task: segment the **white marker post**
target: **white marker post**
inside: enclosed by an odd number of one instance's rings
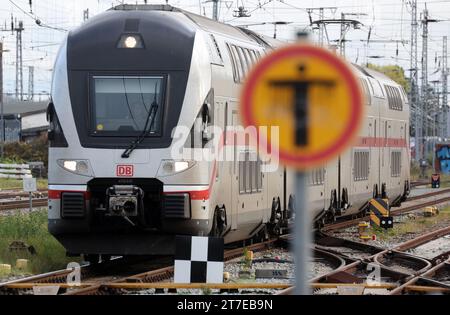
[[[37,189],[36,178],[24,178],[23,181],[23,189],[25,192],[29,192],[29,209],[31,213],[33,208],[32,205],[32,193],[36,191],[37,191]]]

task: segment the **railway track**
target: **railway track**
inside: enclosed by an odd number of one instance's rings
[[[21,292],[26,292],[30,293],[33,287],[38,287],[59,286],[62,295],[102,295],[117,294],[124,289],[143,289],[146,287],[155,287],[155,283],[159,283],[159,289],[169,288],[171,286],[167,281],[173,277],[174,273],[174,268],[171,261],[160,267],[151,269],[147,271],[121,277],[117,277],[117,273],[112,276],[105,276],[91,267],[82,269],[82,279],[86,279],[80,287],[71,286],[67,284],[67,277],[73,270],[63,270],[8,282],[0,285],[0,294],[18,294]],[[273,239],[259,243],[245,246],[246,249],[256,252],[268,250],[276,246],[287,246],[287,239]],[[238,247],[239,248],[227,249],[224,254],[224,260],[227,261],[242,257],[244,248]],[[321,253],[321,257],[330,257],[326,259],[333,259],[337,267],[341,265],[340,259],[327,253]],[[241,286],[247,288],[254,288],[263,287],[265,285],[251,284]],[[285,284],[277,284],[271,286],[274,288],[283,289],[291,285]],[[225,284],[217,287],[227,289],[230,285]],[[185,285],[185,289],[193,286]]]
[[[0,201],[0,211],[12,210],[23,209],[29,208],[30,204],[29,199],[24,199],[22,200],[14,200]],[[33,208],[38,207],[44,207],[48,206],[48,199],[46,198],[33,198],[32,200],[32,204]]]
[[[398,216],[410,212],[421,209],[428,206],[438,205],[444,203],[450,202],[450,188],[446,189],[438,190],[433,192],[411,197],[406,200],[401,207],[397,208],[391,208],[391,216]],[[358,217],[341,221],[327,225],[320,230],[327,232],[341,229],[349,227],[356,225],[361,221],[366,221],[370,220],[370,216],[367,215]]]
[[[399,245],[389,250],[365,244],[333,237],[322,233],[314,249],[316,259],[324,259],[333,266],[333,271],[311,279],[311,284],[314,289],[315,294],[336,294],[339,288],[347,290],[363,289],[370,294],[450,294],[450,259],[445,255],[445,261],[433,259],[429,260],[405,253],[406,251],[446,235],[450,235],[450,226],[420,236]],[[74,287],[66,284],[66,278],[70,271],[64,270],[57,272],[14,281],[0,285],[0,294],[16,294],[21,291],[30,293],[33,287],[59,286],[60,294],[69,295],[111,295],[135,293],[145,290],[154,289],[156,293],[163,293],[165,289],[175,293],[177,289],[199,289],[203,288],[227,290],[234,292],[239,289],[273,289],[282,290],[280,294],[290,294],[292,290],[289,283],[230,283],[206,285],[202,284],[174,284],[169,281],[173,276],[174,270],[172,264],[144,272],[121,277],[105,277],[94,273],[94,277],[84,276],[85,280],[80,287]],[[286,246],[290,237],[283,237],[248,246],[248,250],[263,251],[279,246]],[[243,256],[243,248],[226,249],[224,256],[226,262]],[[375,265],[379,268],[380,282],[367,282]],[[355,255],[356,251],[365,255]],[[86,268],[84,274],[89,273]]]
[[[390,295],[409,294],[450,294],[450,253],[445,253],[433,259],[427,259],[406,253],[407,250],[420,246],[450,233],[450,226],[420,236],[405,242],[391,249],[382,249],[361,243],[345,240],[324,234],[319,235],[318,245],[316,247],[345,259],[346,264],[325,275],[318,276],[311,280],[311,286],[315,294],[338,294],[339,288],[347,290],[346,292],[353,293],[359,290],[362,295],[363,291],[369,294],[386,294]],[[280,292],[281,295],[292,294],[294,289],[290,288]],[[354,250],[366,254],[355,257]],[[376,275],[380,277],[377,282],[372,276]],[[379,268],[374,275],[375,268]]]
[[[368,276],[367,269],[370,264],[375,264],[380,267],[382,279],[391,279],[380,287],[367,285],[367,288],[374,290],[383,288],[394,294],[433,292],[440,292],[447,293],[446,289],[449,284],[439,280],[434,279],[432,275],[441,274],[437,270],[449,271],[448,255],[443,254],[439,259],[427,260],[404,252],[409,249],[416,247],[438,237],[450,234],[450,226],[448,228],[428,233],[389,250],[337,238],[323,234],[314,249],[315,257],[328,262],[332,267],[332,272],[312,278],[313,287],[318,289],[335,288],[353,283],[361,283],[361,280]],[[173,285],[168,282],[173,276],[173,266],[170,261],[166,265],[150,268],[143,272],[122,276],[107,276],[100,274],[91,267],[82,267],[82,273],[84,281],[80,287],[67,286],[67,276],[73,271],[69,270],[63,270],[0,284],[0,294],[4,293],[8,294],[32,290],[34,287],[54,285],[58,286],[61,294],[74,295],[94,295],[119,294],[126,290],[141,290],[151,288],[159,290],[167,289],[205,287],[198,285]],[[430,205],[450,201],[450,189],[444,189],[434,192],[410,198],[407,201],[415,204],[393,210],[394,215],[411,211]],[[262,251],[272,248],[281,242],[286,246],[290,236],[283,237],[248,246],[248,250]],[[253,288],[264,288],[261,284],[249,285],[224,284],[214,286],[210,288],[229,289],[235,290],[240,287]],[[224,256],[226,262],[242,256],[243,248],[227,249]],[[326,228],[326,231],[338,229],[359,222],[361,218],[348,222],[338,223]],[[284,289],[288,284],[267,284],[265,288]],[[47,202],[42,197],[39,202]],[[434,289],[426,290],[431,287],[431,281]],[[28,203],[28,200],[22,201]]]
[[[412,187],[416,187],[420,186],[431,185],[431,179],[426,179],[422,180],[412,181],[410,185]],[[441,180],[441,184],[448,183],[450,182],[450,180]]]
[[[4,191],[0,191],[0,200],[5,199],[13,199],[18,198],[29,197],[29,193],[27,192],[12,190],[8,190]],[[32,193],[33,196],[47,197],[48,195],[48,190],[44,189],[41,189],[37,191]]]
[[[0,191],[0,211],[12,210],[29,208],[29,193],[21,191],[13,190],[9,190],[5,191]],[[48,204],[48,191],[41,189],[32,193],[32,201],[33,207],[46,207]]]

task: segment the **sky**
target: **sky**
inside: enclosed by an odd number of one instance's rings
[[[358,20],[363,25],[358,29],[350,29],[346,36],[346,57],[349,61],[361,64],[369,62],[381,65],[398,64],[408,71],[410,67],[409,56],[410,52],[411,20],[409,0],[249,0],[221,0],[218,20],[235,25],[247,25],[252,30],[270,36],[274,35],[274,27],[270,24],[260,25],[256,24],[284,21],[291,24],[278,26],[277,36],[280,40],[293,41],[297,30],[306,30],[313,33],[313,38],[317,40],[317,30],[311,30],[308,8],[324,8],[325,19],[341,18],[341,13],[346,13],[346,18]],[[17,0],[0,0],[0,39],[4,44],[4,50],[10,50],[4,53],[4,93],[15,93],[15,75],[16,35],[11,33],[11,15],[14,21],[23,21],[24,27],[23,35],[24,92],[28,93],[28,66],[34,66],[34,92],[39,95],[34,98],[45,98],[50,91],[52,68],[59,46],[69,31],[76,28],[83,23],[84,11],[89,9],[89,19],[119,3],[144,4],[143,0],[136,1],[118,0],[30,0]],[[450,36],[450,0],[432,0],[426,1],[418,0],[418,19],[420,20],[426,3],[429,13],[429,18],[439,20],[429,24],[428,62],[429,74],[429,81],[440,79],[440,61],[442,57],[443,36]],[[159,4],[167,2],[172,5],[201,15],[212,16],[212,2],[204,0],[146,0],[150,4]],[[330,25],[327,29],[331,45],[339,38],[340,29],[338,25]],[[238,6],[244,6],[251,17],[239,18],[234,16]],[[418,37],[419,47],[419,68],[421,63],[422,45],[422,27],[419,21]],[[314,10],[311,15],[311,21],[319,20],[319,10]],[[369,31],[371,35],[369,45],[367,42]],[[36,24],[37,18],[41,23],[41,27]]]

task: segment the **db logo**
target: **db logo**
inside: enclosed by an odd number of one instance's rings
[[[132,177],[134,174],[134,166],[132,165],[117,165],[116,171],[116,175],[119,177]]]

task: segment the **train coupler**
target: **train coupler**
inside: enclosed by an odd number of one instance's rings
[[[107,189],[108,207],[108,214],[106,215],[113,216],[134,217],[138,216],[139,207],[144,194],[141,188],[131,185],[115,185]]]

